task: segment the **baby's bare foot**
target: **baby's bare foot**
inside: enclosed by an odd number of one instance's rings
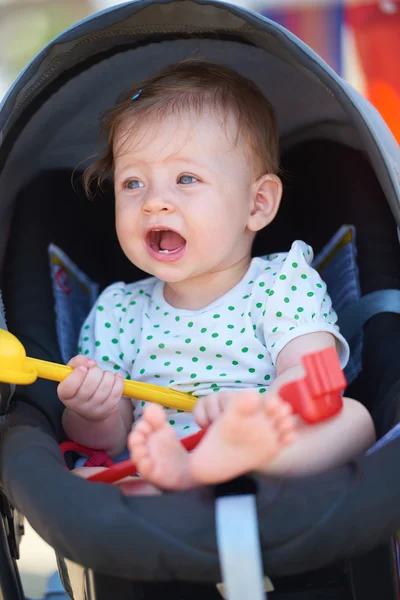
[[[186,489],[193,486],[193,482],[189,472],[189,457],[186,451],[182,446],[170,424],[166,422],[165,412],[159,405],[151,404],[145,407],[143,417],[134,428],[128,439],[128,445],[132,459],[135,463],[140,475],[155,486],[168,490],[177,490]]]
[[[246,391],[238,392],[235,399],[218,420],[213,423],[209,428],[206,435],[190,457],[190,467],[193,479],[199,484],[210,484],[219,483],[253,470],[263,470],[268,463],[273,459],[282,447],[294,441],[295,435],[295,420],[292,414],[290,406],[278,396],[264,396],[257,391]]]

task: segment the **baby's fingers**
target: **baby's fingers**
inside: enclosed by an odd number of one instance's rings
[[[104,412],[115,410],[114,409],[118,406],[122,396],[124,381],[123,375],[119,373],[113,376],[114,380],[112,384],[112,387],[101,407]]]
[[[203,428],[207,426],[219,418],[229,402],[231,402],[233,397],[233,393],[222,392],[217,393],[213,393],[210,395],[202,397],[198,400],[194,408],[193,413],[196,423]]]
[[[89,368],[94,367],[92,366],[96,365],[96,361],[86,356],[80,355],[78,355],[74,357],[67,363],[69,367],[76,368],[82,366]]]
[[[193,410],[193,416],[198,426],[202,428],[206,427],[211,423],[211,419],[209,417],[208,411],[206,403],[206,398],[201,396],[196,403]]]
[[[72,374],[70,374],[58,385],[57,390],[58,395],[61,401],[68,401],[76,396],[85,379],[89,369],[85,365],[81,365],[73,369]]]

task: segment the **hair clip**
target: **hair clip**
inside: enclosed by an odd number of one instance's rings
[[[133,101],[137,100],[141,94],[143,90],[144,89],[140,89],[137,93],[132,96],[131,99]]]

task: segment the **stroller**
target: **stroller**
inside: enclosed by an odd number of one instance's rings
[[[29,356],[63,363],[74,350],[77,328],[96,293],[115,280],[133,281],[143,276],[123,257],[114,234],[112,189],[88,203],[78,185],[84,159],[96,152],[98,117],[125,88],[163,66],[189,56],[207,57],[234,68],[257,83],[276,109],[280,131],[285,196],[277,220],[256,238],[254,255],[288,249],[294,239],[305,239],[326,260],[325,245],[343,225],[349,225],[350,252],[330,277],[342,295],[351,286],[351,300],[339,315],[357,360],[347,393],[363,402],[373,416],[380,442],[374,452],[321,475],[289,479],[251,475],[223,485],[151,497],[123,497],[117,487],[85,481],[68,474],[58,445],[65,438],[61,425],[62,408],[53,382],[41,380],[25,388],[0,384],[1,445],[0,464],[0,596],[6,600],[24,599],[16,565],[23,515],[55,550],[64,587],[73,600],[143,599],[206,600],[221,598],[215,584],[223,579],[217,548],[236,573],[238,587],[259,558],[246,550],[245,531],[254,521],[254,512],[241,512],[241,501],[250,499],[257,514],[262,567],[275,589],[270,596],[275,600],[368,600],[400,598],[397,547],[394,534],[400,526],[400,480],[396,479],[400,447],[396,427],[400,402],[399,354],[400,350],[400,253],[397,226],[400,221],[399,149],[377,112],[303,43],[279,25],[247,10],[213,0],[139,0],[104,11],[67,30],[42,51],[21,75],[3,102],[0,113],[0,278],[8,329],[21,340]],[[258,598],[253,588],[233,589],[237,599]],[[82,300],[71,306],[69,285],[74,278]],[[328,252],[329,256],[340,255],[341,242]],[[243,534],[241,547],[228,533]],[[222,503],[233,505],[232,512],[220,511]]]

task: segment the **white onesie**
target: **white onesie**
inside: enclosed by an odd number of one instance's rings
[[[310,265],[313,255],[311,248],[301,241],[295,241],[289,252],[254,258],[243,279],[233,288],[213,303],[199,310],[176,309],[165,301],[163,294],[164,282],[152,277],[133,283],[116,282],[103,291],[85,322],[81,331],[78,352],[95,359],[102,369],[121,372],[125,378],[161,385],[200,396],[227,389],[257,388],[263,394],[276,376],[275,364],[277,356],[284,346],[296,337],[313,332],[329,332],[335,336],[342,367],[346,365],[349,355],[348,344],[341,335],[336,324],[337,317],[320,276]],[[191,414],[167,408],[169,421],[180,438],[198,431]],[[136,421],[142,413],[144,402],[134,401]]]

